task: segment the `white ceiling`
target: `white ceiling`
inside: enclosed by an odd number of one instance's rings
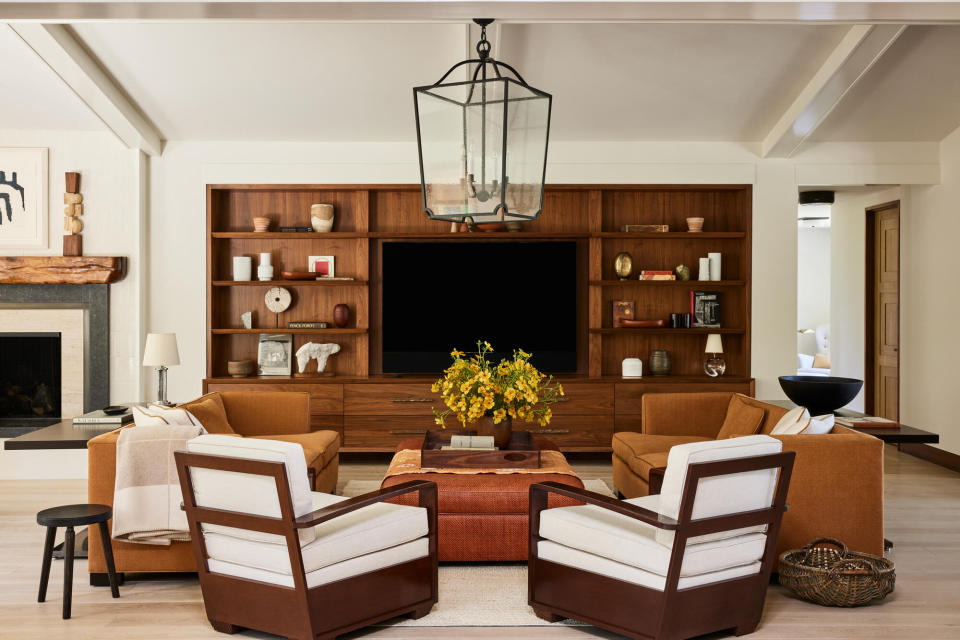
[[[438,51],[463,55],[463,25],[274,23],[151,23],[88,23],[75,25],[75,31],[167,139],[240,140],[406,141],[414,135],[412,86],[433,81],[450,58],[436,55]]]
[[[960,125],[960,26],[910,26],[851,91],[811,136],[814,141],[834,140],[849,141],[939,141]]]
[[[0,76],[0,129],[42,130],[47,129],[102,130],[105,126],[86,106],[34,53],[21,38],[5,25],[0,24],[0,61],[3,71]]]
[[[411,87],[436,81],[450,65],[464,57],[467,47],[463,24],[285,23],[221,22],[177,23],[87,23],[73,25],[77,36],[167,140],[405,141],[414,139]],[[503,24],[501,47],[493,53],[516,66],[530,83],[555,95],[551,137],[556,140],[682,140],[755,142],[762,140],[847,31],[844,25],[732,24],[589,24]],[[960,59],[960,26],[911,26],[830,115],[811,139],[838,141],[937,141],[960,125],[960,74],[953,68]],[[8,29],[0,28],[0,55],[7,72],[0,76],[1,95],[24,98],[0,101],[0,128],[103,128],[96,116]]]

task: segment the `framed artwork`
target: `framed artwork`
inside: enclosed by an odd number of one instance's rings
[[[292,372],[292,334],[259,334],[258,356],[259,374],[265,376],[275,375],[280,376],[290,376]]]
[[[334,256],[308,256],[308,271],[317,273],[317,277],[335,277],[334,262]]]
[[[48,148],[0,148],[0,248],[48,249]]]

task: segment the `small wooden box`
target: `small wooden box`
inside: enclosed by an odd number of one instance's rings
[[[513,431],[508,448],[494,451],[484,450],[442,450],[443,446],[450,445],[451,435],[476,435],[476,431],[430,430],[426,434],[421,452],[421,467],[425,468],[492,469],[510,468],[536,469],[541,467],[540,451],[529,431]]]

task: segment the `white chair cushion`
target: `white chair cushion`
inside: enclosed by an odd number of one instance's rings
[[[353,558],[306,573],[307,587],[311,588],[357,575],[385,568],[427,556],[429,552],[429,538],[421,538],[401,545]],[[289,587],[295,586],[291,574],[284,574],[218,560],[210,559],[208,565],[211,572],[229,575]]]
[[[656,542],[657,529],[650,525],[593,505],[584,505],[549,509],[541,511],[540,535],[554,542],[662,576],[667,574],[672,548]],[[688,544],[685,550],[680,576],[692,576],[752,563],[761,559],[767,537],[761,532],[698,544]],[[628,502],[646,508],[659,496],[647,496]]]
[[[766,435],[752,435],[721,440],[697,442],[674,446],[670,449],[659,500],[659,512],[673,518],[678,518],[688,465],[699,463],[775,454],[782,450],[782,442]],[[771,506],[777,478],[777,469],[771,469],[705,478],[700,481],[692,512],[693,520],[766,508]],[[695,544],[766,530],[763,525],[716,533],[691,538],[689,543]],[[673,531],[657,529],[656,540],[666,546],[672,546],[674,535]]]
[[[298,443],[220,435],[203,435],[186,442],[187,452],[284,463],[295,517],[307,514],[314,510],[314,502],[310,488],[303,448]],[[277,518],[282,515],[275,482],[272,477],[207,469],[193,468],[190,473],[198,506]],[[249,540],[278,543],[283,543],[283,536],[214,525],[206,524],[202,526],[205,532],[217,531]],[[315,539],[314,531],[308,528],[300,531],[301,542],[305,544]]]
[[[312,572],[337,563],[399,545],[424,536],[428,533],[427,511],[423,508],[385,503],[377,503],[329,520],[312,528],[315,539],[301,548],[305,572]],[[204,538],[209,558],[286,575],[292,574],[287,546],[281,538],[279,543],[251,540],[245,536],[238,537],[218,531],[205,533]],[[347,499],[314,492],[316,509]]]
[[[666,577],[638,568],[546,540],[540,540],[538,544],[538,556],[545,560],[661,591],[665,589]],[[752,563],[717,571],[679,578],[678,590],[755,574],[760,571],[761,562]]]

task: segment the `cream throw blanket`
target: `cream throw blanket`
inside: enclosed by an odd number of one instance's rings
[[[116,475],[113,511],[113,538],[126,542],[169,546],[174,541],[189,541],[190,537],[186,516],[181,509],[182,495],[174,459],[173,452],[186,449],[185,442],[203,433],[202,427],[193,425],[158,425],[154,426],[139,426],[121,430],[117,444]]]

